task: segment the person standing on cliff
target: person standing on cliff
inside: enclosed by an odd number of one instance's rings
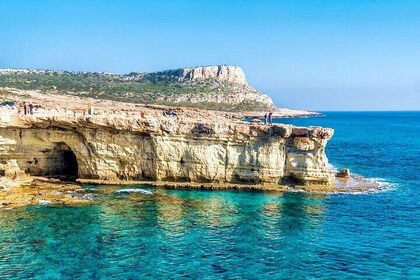
[[[94,110],[93,105],[94,104],[90,103],[88,105],[88,111],[87,109],[88,115],[93,115],[94,114]]]
[[[27,115],[27,106],[25,102],[23,102],[24,115]]]
[[[264,125],[267,125],[267,112],[264,116]]]
[[[272,125],[272,114],[274,113],[270,112],[269,112],[268,116],[269,124]]]
[[[29,105],[29,111],[30,115],[33,115],[33,105],[31,102]]]

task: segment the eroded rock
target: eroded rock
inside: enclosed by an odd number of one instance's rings
[[[334,132],[330,129],[320,128],[296,128],[289,125],[278,124],[269,126],[232,121],[225,118],[204,120],[177,118],[146,118],[134,117],[130,118],[101,116],[73,117],[59,115],[54,117],[46,116],[23,118],[20,122],[0,128],[0,139],[3,144],[0,150],[0,169],[4,170],[7,176],[24,173],[37,176],[54,175],[69,175],[87,179],[118,180],[144,180],[182,182],[268,184],[281,184],[284,179],[291,178],[304,185],[319,184],[329,185],[333,178],[325,152],[325,145]]]
[[[296,147],[298,149],[305,151],[309,151],[314,149],[315,147],[315,143],[308,137],[297,137],[295,138],[294,139],[294,147]]]
[[[350,170],[348,169],[342,169],[344,170],[339,170],[341,171],[337,172],[336,176],[339,178],[350,178]]]

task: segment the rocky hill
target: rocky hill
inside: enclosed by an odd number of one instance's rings
[[[14,88],[24,90],[35,90],[47,93],[71,95],[99,99],[137,103],[184,106],[208,109],[214,109],[230,111],[254,111],[275,110],[276,107],[268,96],[249,86],[242,68],[234,66],[206,66],[163,71],[150,73],[135,72],[122,75],[103,72],[98,73],[92,72],[77,72],[42,70],[14,69],[0,69],[0,87],[7,88]]]

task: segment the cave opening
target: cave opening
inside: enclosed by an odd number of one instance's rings
[[[44,176],[52,178],[57,178],[72,181],[77,179],[79,167],[78,161],[76,155],[70,147],[64,142],[48,142],[37,148],[31,147],[27,151],[28,156],[18,161],[20,168],[24,170],[26,174],[34,176]]]
[[[72,150],[70,149],[68,150],[64,150],[63,153],[63,168],[61,172],[62,174],[60,175],[63,175],[71,177],[77,177],[78,175],[78,164],[76,156]]]

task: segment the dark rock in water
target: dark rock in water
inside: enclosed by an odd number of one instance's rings
[[[217,264],[212,264],[212,266],[213,270],[217,273],[223,273],[227,271],[227,270],[222,267],[221,265]]]
[[[350,178],[350,170],[348,169],[344,169],[342,170],[341,170],[335,175],[339,178]]]

